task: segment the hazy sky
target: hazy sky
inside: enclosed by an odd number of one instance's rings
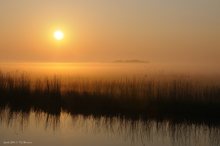
[[[153,61],[191,61],[216,62],[220,61],[220,0],[0,0],[0,59],[2,62],[7,61],[74,61],[111,61],[117,59],[139,59]],[[53,32],[58,28],[64,31],[65,37],[62,42],[57,42],[53,37]]]

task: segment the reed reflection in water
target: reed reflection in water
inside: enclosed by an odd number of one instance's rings
[[[64,112],[61,112],[57,114],[51,114],[46,112],[34,111],[35,110],[21,111],[12,109],[9,107],[1,108],[0,117],[0,140],[2,145],[4,141],[16,141],[23,140],[32,142],[32,145],[45,145],[50,144],[55,145],[84,145],[82,146],[109,145],[123,146],[131,145],[140,146],[144,145],[161,146],[216,146],[220,145],[220,126],[210,123],[195,123],[187,121],[183,121],[147,119],[136,119],[120,116],[112,116],[90,115],[72,114]]]
[[[95,146],[99,145],[110,146],[141,146],[145,145],[156,146],[216,146],[220,145],[220,121],[219,116],[220,110],[220,81],[218,76],[204,78],[196,75],[192,76],[177,74],[172,75],[158,74],[152,76],[143,71],[140,75],[134,77],[121,75],[114,76],[112,72],[109,78],[102,76],[99,78],[89,76],[87,77],[86,73],[92,73],[85,67],[85,73],[82,77],[74,75],[70,76],[49,75],[38,76],[32,73],[14,72],[3,70],[0,74],[0,145],[4,145],[4,142],[17,141],[25,141],[32,142],[32,146],[47,145],[59,145]],[[116,65],[117,68],[122,67],[121,69],[127,72],[134,69],[126,66],[127,70],[120,65]],[[106,73],[116,67],[103,69]],[[93,74],[98,72],[95,67]],[[35,70],[42,70],[36,67]],[[78,74],[77,70],[73,69]],[[65,73],[72,73],[68,71]]]

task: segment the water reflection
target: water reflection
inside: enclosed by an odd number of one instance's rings
[[[133,145],[137,146],[146,145],[165,146],[163,145],[184,146],[216,146],[220,145],[220,125],[216,124],[202,122],[198,123],[186,121],[171,120],[165,119],[161,120],[157,119],[152,119],[132,118],[120,116],[92,115],[74,114],[63,112],[58,113],[60,114],[53,114],[41,111],[37,111],[33,109],[26,111],[16,109],[16,110],[9,107],[5,107],[0,109],[0,137],[1,143],[6,140],[12,139],[26,139],[33,142],[33,145],[46,145],[47,143],[55,145],[59,145],[65,143],[65,145],[72,145],[74,144],[81,145]],[[88,143],[84,142],[88,139]]]

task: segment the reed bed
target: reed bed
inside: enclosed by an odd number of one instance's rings
[[[157,78],[153,77],[133,78],[126,78],[107,80],[92,80],[75,78],[65,82],[60,78],[56,76],[49,78],[33,79],[27,74],[23,73],[19,74],[9,73],[4,73],[0,72],[0,107],[9,106],[12,108],[20,110],[31,109],[48,112],[52,114],[59,114],[62,110],[73,114],[77,113],[99,115],[123,115],[135,117],[137,116],[167,118],[179,117],[205,119],[220,119],[220,84],[217,82],[207,82],[192,78],[189,76],[177,76],[169,78]]]

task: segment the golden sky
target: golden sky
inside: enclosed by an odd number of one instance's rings
[[[71,62],[88,61],[110,61],[118,59],[136,59],[154,61],[195,61],[216,62],[220,61],[220,0],[122,0],[0,0],[0,61],[39,62],[49,62],[53,61],[58,62],[67,61]],[[64,38],[61,42],[54,39],[53,34],[56,29],[62,30],[64,34]]]

